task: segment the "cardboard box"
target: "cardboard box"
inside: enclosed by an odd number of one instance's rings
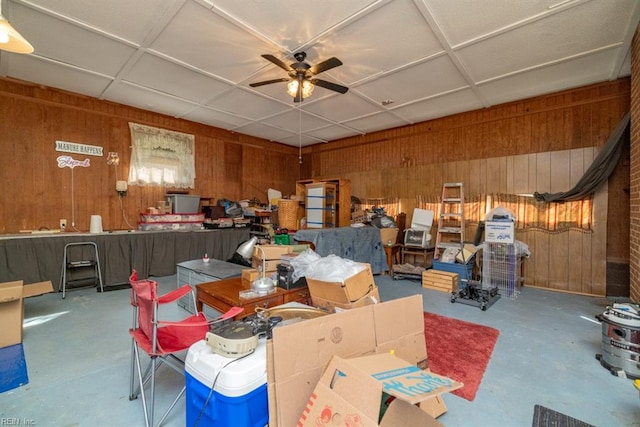
[[[422,287],[445,292],[452,292],[456,289],[458,289],[459,283],[459,275],[456,273],[430,269],[431,270],[425,270],[422,274]]]
[[[264,266],[266,273],[277,271],[277,267],[281,262],[281,260],[263,260],[256,257],[252,257],[252,267],[260,272]]]
[[[511,244],[515,243],[515,231],[514,222],[510,221],[487,221],[485,224],[485,242],[494,243],[500,243]]]
[[[260,260],[264,259],[267,260],[280,260],[282,255],[287,254],[292,252],[292,248],[291,245],[279,245],[265,244],[263,245],[258,245],[254,247],[253,257],[257,258]]]
[[[475,261],[475,257],[474,256],[477,251],[480,247],[477,247],[472,244],[465,244],[461,250],[456,254],[456,261],[460,263],[466,264]]]
[[[381,302],[377,285],[372,291],[357,301],[348,303],[343,303],[325,299],[315,296],[311,296],[312,304],[315,307],[322,309],[331,313],[342,310],[357,308],[372,304],[376,304]]]
[[[258,279],[259,277],[259,271],[256,269],[251,269],[247,268],[242,270],[241,276],[244,281],[252,282]]]
[[[52,283],[49,281],[26,285],[21,281],[0,283],[0,323],[2,326],[0,333],[0,348],[21,343],[23,335],[23,300],[28,297],[40,295],[46,293],[53,292]]]
[[[383,426],[438,426],[442,425],[416,405],[435,396],[460,388],[463,384],[419,368],[393,355],[384,353],[348,359],[334,356],[325,370],[310,397],[297,425],[301,427],[316,427],[320,425],[331,425],[332,420],[344,420],[340,424],[366,427]]]
[[[399,229],[397,228],[381,228],[380,230],[382,245],[388,245],[390,241],[392,245],[396,243],[397,236]]]
[[[270,427],[288,427],[295,426],[328,362],[335,355],[345,358],[394,351],[395,355],[412,364],[422,368],[427,368],[427,352],[424,331],[423,300],[421,294],[411,296],[293,323],[283,324],[273,328],[273,338],[267,342],[267,380],[270,421]],[[423,409],[436,418],[447,410],[442,399],[434,400],[432,406],[427,406]]]
[[[371,268],[369,264],[365,264],[366,268],[358,273],[344,280],[344,282],[330,282],[307,277],[307,285],[312,298],[318,298],[344,304],[355,303],[371,293],[376,287]]]

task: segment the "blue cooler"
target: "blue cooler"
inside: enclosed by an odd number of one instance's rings
[[[186,426],[193,427],[198,421],[198,426],[219,427],[265,427],[268,423],[267,371],[266,354],[266,340],[261,338],[254,353],[239,360],[226,357],[213,352],[204,339],[190,346],[185,363],[186,391]],[[210,391],[215,381],[215,388]]]

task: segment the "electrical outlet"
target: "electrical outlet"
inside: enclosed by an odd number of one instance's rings
[[[60,229],[64,231],[66,229],[67,225],[67,220],[65,219],[60,219]]]

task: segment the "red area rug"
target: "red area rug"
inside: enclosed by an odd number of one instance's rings
[[[469,401],[473,401],[491,356],[499,334],[497,329],[430,313],[424,312],[425,335],[428,361],[430,370],[435,373],[463,383],[464,387],[451,392]]]

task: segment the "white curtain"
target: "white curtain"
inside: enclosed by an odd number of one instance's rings
[[[195,146],[193,135],[133,123],[129,123],[132,143],[131,159],[128,183],[132,185],[154,185],[166,187],[185,188],[194,188],[195,170],[194,150]]]

